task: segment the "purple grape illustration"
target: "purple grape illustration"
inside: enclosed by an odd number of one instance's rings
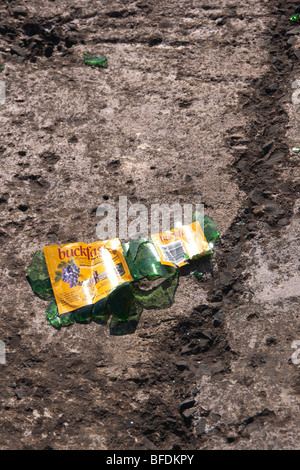
[[[78,280],[80,271],[80,268],[74,263],[70,264],[69,264],[62,269],[62,278],[63,282],[69,283],[70,288],[74,287],[78,284]]]

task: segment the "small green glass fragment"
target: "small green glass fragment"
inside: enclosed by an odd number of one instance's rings
[[[294,152],[292,153],[299,153],[300,151],[300,147],[293,147],[292,151]]]
[[[300,14],[298,13],[299,14],[295,14],[288,19],[292,22],[295,22],[300,19]]]
[[[84,57],[84,62],[87,66],[88,65],[96,67],[103,67],[101,68],[107,67],[107,57],[105,56],[98,56],[100,57],[90,55],[88,54],[84,54],[83,59]]]
[[[0,74],[5,68],[5,66],[0,66]]]
[[[192,276],[199,280],[203,278],[203,273],[196,270],[192,272],[191,275]]]
[[[61,321],[59,316],[57,316],[52,319],[52,320],[48,322],[52,326],[57,329],[60,329],[62,325],[61,326]]]

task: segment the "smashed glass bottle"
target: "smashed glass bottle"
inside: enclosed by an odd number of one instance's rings
[[[204,216],[203,231],[200,226],[200,215],[195,213],[191,224],[122,244],[118,239],[95,242],[90,244],[77,243],[47,246],[35,253],[32,263],[26,270],[33,292],[41,298],[50,302],[46,312],[47,322],[56,328],[69,325],[75,322],[86,323],[93,321],[104,325],[109,321],[110,333],[115,335],[126,334],[134,332],[144,309],[164,309],[172,305],[179,280],[180,268],[192,263],[205,255],[211,255],[220,235],[216,225],[210,217]],[[150,281],[161,279],[161,283],[146,290],[140,287],[140,282],[144,279]],[[202,272],[195,270],[191,274],[198,279],[202,278]]]

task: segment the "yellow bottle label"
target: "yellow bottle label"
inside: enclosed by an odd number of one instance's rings
[[[80,243],[65,244],[60,246],[56,245],[52,245],[44,247],[44,253],[58,309],[59,314],[70,312],[86,305],[93,304],[106,297],[113,289],[119,285],[133,280],[124,257],[120,240],[116,238],[111,240],[94,242],[90,244]]]
[[[161,263],[167,265],[180,267],[187,264],[187,259],[190,259],[197,255],[199,255],[209,251],[209,245],[206,239],[198,221],[168,231],[153,235],[151,235],[152,240],[159,254]]]

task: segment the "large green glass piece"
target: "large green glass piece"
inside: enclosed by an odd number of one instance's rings
[[[107,302],[107,310],[110,315],[112,315],[109,327],[110,327],[110,334],[115,335],[121,335],[133,333],[137,326],[143,310],[142,306],[137,303],[133,291],[133,287],[131,283],[119,285],[108,297]]]
[[[54,297],[54,296],[50,279],[45,259],[43,249],[35,253],[31,264],[26,270],[26,274],[27,274],[33,291],[36,295],[45,300],[49,300]]]
[[[143,290],[136,283],[133,287],[133,292],[136,302],[140,304],[144,309],[162,309],[169,308],[173,304],[174,300],[175,293],[178,286],[179,277],[179,273],[176,272],[168,278],[163,281],[158,285],[149,290]]]
[[[159,256],[153,242],[147,239],[138,239],[126,244],[125,249],[123,245],[123,252],[131,274],[134,280],[140,280],[144,278],[159,278],[157,277],[167,278],[175,272],[176,268],[161,264]]]
[[[124,284],[118,287],[108,296],[107,303],[107,307],[108,313],[112,315],[110,323],[110,334],[115,335],[121,335],[133,333],[137,326],[142,313],[144,309],[164,309],[169,307],[173,304],[175,294],[178,284],[179,273],[177,272],[156,286],[149,290],[142,290],[136,282]]]

